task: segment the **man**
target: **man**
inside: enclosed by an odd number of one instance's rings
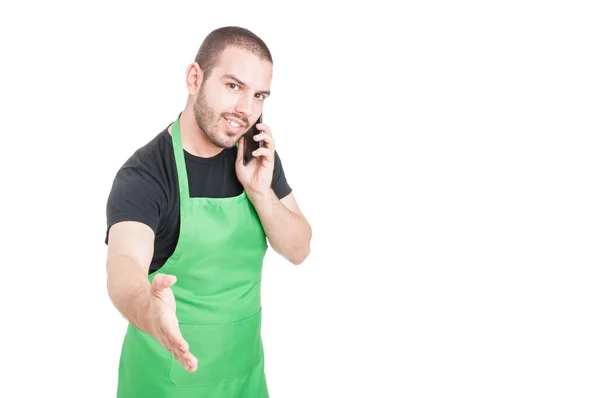
[[[271,130],[266,124],[257,124],[258,134],[254,139],[263,143],[249,163],[244,164],[245,133],[257,122],[270,91],[273,63],[269,49],[261,39],[245,28],[225,27],[211,32],[202,43],[195,60],[186,70],[186,84],[189,94],[186,106],[167,128],[133,154],[117,173],[107,203],[107,288],[111,300],[129,324],[122,348],[119,370],[118,397],[171,398],[185,397],[236,398],[268,397],[261,334],[261,305],[260,292],[262,265],[268,241],[275,251],[294,264],[301,264],[309,253],[312,232],[287,183]]]

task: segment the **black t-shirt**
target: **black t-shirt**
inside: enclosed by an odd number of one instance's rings
[[[147,225],[155,232],[154,252],[149,271],[151,273],[161,268],[174,251],[178,240],[180,223],[180,204],[177,172],[171,136],[166,128],[162,132],[134,153],[117,172],[107,202],[107,227],[105,243],[108,243],[108,232],[111,226],[120,221],[138,221]],[[202,158],[184,151],[184,155],[189,183],[190,196],[218,198],[233,197],[241,194],[243,190],[235,171],[235,161],[237,153],[237,146],[222,151],[212,158]],[[281,199],[290,194],[292,190],[287,182],[279,155],[276,151],[272,187],[277,197]]]

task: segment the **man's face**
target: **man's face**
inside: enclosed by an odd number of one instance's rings
[[[236,47],[229,47],[222,52],[218,63],[208,78],[201,85],[193,105],[196,121],[198,126],[215,146],[222,148],[230,148],[255,124],[262,111],[264,100],[269,94],[272,75],[272,65],[269,61],[260,59],[250,52]]]

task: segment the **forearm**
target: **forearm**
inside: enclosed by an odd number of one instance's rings
[[[120,313],[133,325],[144,332],[148,332],[147,312],[148,314],[148,304],[150,293],[150,283],[142,267],[133,259],[127,256],[116,256],[108,261],[107,266],[107,287],[109,296],[112,302]]]
[[[279,199],[271,189],[266,195],[251,195],[250,198],[258,214],[270,244],[275,251],[291,262],[297,265],[303,262],[310,252],[310,243],[312,232],[310,225],[303,216],[295,213],[286,207]]]

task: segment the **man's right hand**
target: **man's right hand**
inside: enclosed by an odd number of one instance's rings
[[[172,275],[161,274],[157,274],[152,281],[149,300],[147,305],[148,327],[149,334],[154,338],[174,356],[189,372],[194,372],[197,368],[197,359],[189,350],[189,345],[184,339],[180,331],[177,317],[176,316],[176,303],[171,287],[176,281],[176,277]]]

